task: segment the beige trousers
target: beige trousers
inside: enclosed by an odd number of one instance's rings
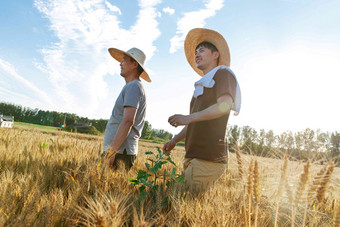
[[[200,159],[185,158],[183,161],[183,166],[185,185],[190,191],[195,192],[203,192],[210,188],[216,180],[218,180],[227,169],[227,164],[223,163],[217,163]]]

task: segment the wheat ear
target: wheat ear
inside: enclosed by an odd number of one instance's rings
[[[240,178],[242,179],[243,177],[243,170],[242,161],[239,148],[237,146],[236,153],[237,160],[238,166],[238,173]]]
[[[314,206],[314,211],[319,210],[321,203],[323,200],[325,196],[326,191],[330,178],[331,175],[334,169],[334,163],[331,161],[332,162],[328,163],[326,172],[320,180],[318,187],[316,191],[316,199],[317,203],[315,207]],[[314,213],[311,226],[313,227],[314,226],[315,218],[315,211]]]
[[[240,150],[238,146],[236,144],[236,150],[235,148],[237,161],[238,167],[238,173],[242,183],[243,183],[243,172],[244,174],[243,170],[242,159],[241,160]],[[245,200],[246,192],[245,185],[242,186],[244,186],[243,195],[243,200],[244,204],[246,204]],[[242,209],[245,211],[242,213],[246,214],[246,206],[242,206]],[[245,224],[247,223],[247,219],[246,215],[244,215],[245,219]]]
[[[307,195],[308,195],[307,197],[310,203],[312,203],[314,201],[316,193],[317,190],[320,185],[324,175],[327,169],[327,166],[323,166],[323,167],[317,174],[314,178],[310,186],[309,187]]]
[[[322,202],[325,196],[325,193],[327,189],[331,175],[334,169],[334,162],[331,161],[331,162],[328,167],[326,172],[320,183],[319,188],[318,188],[316,197],[319,204]]]
[[[327,166],[323,166],[321,169],[314,178],[308,189],[307,196],[307,201],[308,201],[305,206],[303,221],[303,226],[305,225],[307,217],[307,211],[308,205],[312,205],[314,203],[315,197],[315,193],[320,184],[321,180],[327,169]]]

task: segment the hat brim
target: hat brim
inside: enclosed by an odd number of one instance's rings
[[[138,63],[143,69],[144,70],[140,76],[143,79],[148,82],[151,82],[151,80],[143,65],[138,62],[133,56],[126,52],[118,49],[116,48],[109,48],[108,50],[110,54],[113,58],[119,62],[122,62],[124,55],[127,55],[137,61]]]
[[[186,37],[184,45],[185,54],[188,62],[193,69],[201,76],[204,76],[203,71],[197,68],[195,60],[195,53],[197,45],[203,42],[208,42],[212,43],[216,47],[220,54],[219,61],[218,65],[225,65],[230,67],[230,53],[228,45],[226,41],[222,35],[215,31],[209,29],[199,28],[194,29],[190,30]]]

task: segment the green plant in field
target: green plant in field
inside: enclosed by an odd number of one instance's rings
[[[44,142],[42,142],[41,145],[42,148],[44,148],[48,146],[48,143]]]
[[[149,155],[154,157],[154,160],[152,157],[147,159],[150,163],[146,162],[145,164],[146,170],[139,170],[136,178],[129,178],[129,180],[134,186],[139,186],[139,190],[140,194],[139,197],[139,201],[143,200],[149,192],[151,195],[155,202],[157,192],[163,193],[162,203],[161,205],[164,206],[166,202],[169,198],[169,193],[164,193],[166,191],[172,193],[174,187],[174,183],[184,184],[184,175],[176,174],[176,165],[171,158],[158,147],[157,148],[158,153],[154,153],[149,151],[144,154]],[[161,168],[166,164],[170,164],[174,166],[171,172],[168,172],[165,168]]]

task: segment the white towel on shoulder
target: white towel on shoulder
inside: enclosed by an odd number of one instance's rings
[[[236,93],[234,99],[235,99],[233,105],[231,109],[234,111],[234,115],[236,116],[239,114],[241,106],[241,94],[240,87],[239,85],[236,77],[232,70],[228,67],[224,65],[221,65],[216,67],[206,74],[199,80],[195,82],[194,87],[195,85],[194,95],[192,95],[196,98],[201,95],[203,94],[204,88],[204,87],[208,88],[212,88],[214,86],[215,82],[213,79],[214,76],[219,69],[227,69],[234,77],[236,81]]]

